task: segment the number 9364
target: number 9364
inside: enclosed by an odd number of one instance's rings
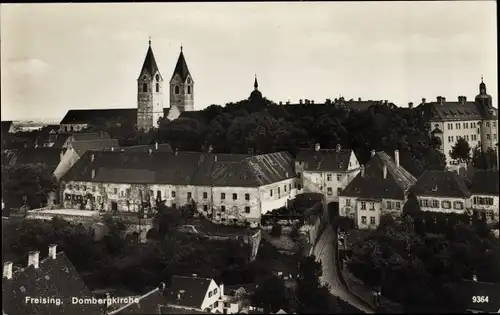
[[[489,301],[489,300],[488,296],[473,296],[472,298],[472,302],[475,303],[488,303]]]

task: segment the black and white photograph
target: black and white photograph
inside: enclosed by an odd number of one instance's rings
[[[497,2],[472,1],[361,1],[14,3],[0,3],[1,150],[2,254],[2,315],[303,314],[387,314],[500,313],[500,234],[499,207]]]

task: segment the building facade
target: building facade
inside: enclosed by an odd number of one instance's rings
[[[61,179],[61,199],[65,208],[71,208],[118,212],[137,212],[142,209],[154,209],[158,202],[176,208],[194,202],[199,212],[216,223],[230,224],[248,222],[253,227],[260,225],[261,214],[286,205],[296,195],[295,182],[295,173],[293,169],[293,159],[288,153],[280,152],[256,156],[212,154],[189,152],[156,152],[88,151]]]
[[[394,154],[394,159],[384,152],[376,152],[372,150],[370,159],[366,165],[362,166],[359,173],[345,189],[340,193],[339,200],[339,215],[353,218],[358,228],[375,228],[379,225],[381,216],[385,214],[390,214],[394,216],[400,215],[403,206],[407,198],[408,192],[410,188],[416,181],[415,177],[412,175],[399,164],[399,152],[397,149]]]
[[[320,193],[324,195],[327,203],[334,202],[338,202],[340,193],[356,176],[360,170],[360,165],[353,151],[351,150],[342,150],[339,145],[336,149],[321,149],[319,144],[316,144],[314,150],[310,150],[304,149],[299,152],[296,158],[295,167],[297,178],[297,189],[298,193]]]
[[[457,102],[447,101],[445,97],[438,96],[435,102],[427,102],[423,98],[421,104],[417,107],[428,121],[430,125],[431,134],[440,140],[441,144],[440,150],[446,157],[448,168],[453,169],[459,164],[459,161],[453,159],[450,154],[457,141],[461,138],[466,140],[471,148],[479,147],[483,151],[490,149],[496,150],[498,139],[498,110],[493,106],[492,97],[487,94],[485,82],[481,81],[479,85],[479,93],[472,102],[467,100],[466,96],[459,96]]]

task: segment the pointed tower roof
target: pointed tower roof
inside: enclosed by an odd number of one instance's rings
[[[142,73],[145,71],[152,76],[158,71],[159,71],[152,49],[151,44],[151,39],[149,39],[149,45],[147,53],[142,67],[141,72]]]
[[[254,89],[257,90],[258,88],[257,76],[255,75],[254,85]]]
[[[177,74],[181,77],[182,81],[185,81],[190,73],[188,69],[187,64],[185,58],[183,54],[183,48],[181,45],[181,49],[175,69],[171,79],[172,80],[175,76]]]

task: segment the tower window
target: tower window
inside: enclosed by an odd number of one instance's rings
[[[160,88],[159,83],[156,83],[156,92],[159,92],[160,90]]]
[[[187,89],[187,94],[191,94],[191,86],[188,86]]]
[[[159,75],[157,73],[156,77],[156,81],[160,81]]]
[[[148,90],[147,83],[143,83],[142,87],[142,91],[145,92],[149,91]]]
[[[177,84],[174,88],[174,94],[178,95],[180,92],[179,86]]]

